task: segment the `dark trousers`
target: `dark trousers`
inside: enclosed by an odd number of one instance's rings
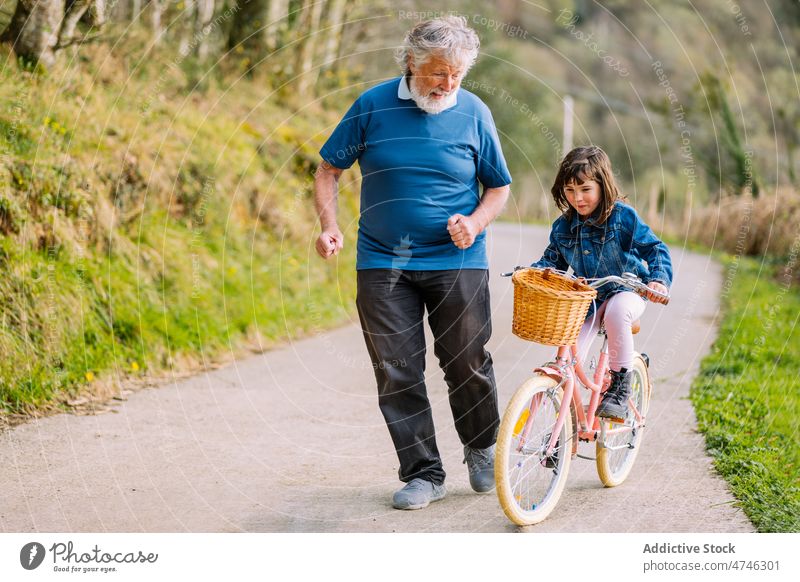
[[[456,429],[462,443],[473,448],[486,448],[494,444],[499,421],[496,387],[491,357],[484,347],[491,335],[491,317],[487,270],[406,271],[391,269],[358,270],[357,306],[366,344],[376,376],[380,407],[398,455],[400,480],[406,482],[418,476],[441,485],[445,476],[435,438],[435,431],[424,379],[426,349],[423,325],[425,309],[434,338],[434,352],[443,370]]]

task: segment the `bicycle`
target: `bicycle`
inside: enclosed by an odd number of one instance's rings
[[[608,341],[602,321],[598,332],[603,340],[596,366],[593,357],[594,377],[590,381],[578,357],[577,335],[598,287],[610,283],[616,283],[642,295],[651,293],[668,301],[669,297],[647,287],[636,275],[629,273],[595,279],[570,279],[566,273],[550,270],[542,271],[517,267],[514,272],[502,275],[518,277],[518,272],[528,270],[554,274],[576,286],[582,284],[591,296],[580,318],[580,312],[567,335],[538,342],[558,346],[556,359],[534,369],[535,375],[520,386],[509,402],[498,430],[495,459],[496,490],[501,507],[508,518],[517,525],[533,525],[547,518],[557,504],[566,482],[571,461],[574,456],[591,459],[578,454],[578,442],[596,442],[596,464],[599,477],[604,486],[613,487],[622,484],[628,476],[641,446],[652,389],[648,371],[649,359],[647,355],[635,353],[631,396],[628,403],[628,411],[623,423],[597,418],[595,414],[603,392],[609,387]],[[590,393],[589,404],[584,406],[576,386],[578,380]],[[515,292],[515,322],[517,317],[517,301]],[[633,331],[638,333],[638,321]],[[560,318],[550,315],[549,320]]]

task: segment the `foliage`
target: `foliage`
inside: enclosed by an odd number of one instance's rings
[[[354,303],[354,277],[340,275],[353,269],[354,245],[347,245],[337,262],[324,263],[310,251],[318,230],[312,199],[312,173],[324,135],[319,128],[334,123],[348,103],[331,101],[332,113],[318,107],[297,115],[275,99],[264,100],[271,90],[264,78],[240,79],[223,68],[213,73],[203,91],[193,91],[181,67],[170,66],[175,53],[139,45],[135,34],[125,48],[100,44],[82,49],[83,59],[58,75],[39,76],[17,69],[9,59],[0,76],[0,192],[0,262],[5,276],[0,281],[0,412],[24,412],[64,402],[79,392],[94,392],[125,377],[179,371],[223,357],[226,351],[268,348],[276,342],[308,334],[346,318]],[[353,186],[345,186],[341,196],[342,223],[353,238],[355,203]]]
[[[737,258],[728,260],[728,272],[734,283],[724,301],[725,316],[712,351],[704,360],[691,392],[701,431],[705,434],[708,451],[714,457],[717,470],[725,477],[744,510],[760,532],[800,532],[800,435],[797,430],[797,419],[800,414],[800,361],[796,349],[800,341],[800,292],[785,271],[796,267],[797,254],[786,263],[760,264],[752,259]],[[776,280],[773,273],[781,274]]]
[[[771,256],[785,257],[796,251],[800,245],[797,228],[800,223],[800,193],[790,189],[780,188],[770,192],[764,192],[758,199],[748,195],[722,197],[715,203],[695,211],[690,229],[686,234],[690,239],[711,248],[724,251],[735,255],[746,255],[758,257]]]

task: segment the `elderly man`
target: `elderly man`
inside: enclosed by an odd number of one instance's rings
[[[463,17],[445,17],[420,23],[409,31],[396,57],[405,74],[368,90],[357,99],[320,151],[322,162],[315,179],[316,205],[322,229],[315,250],[325,259],[337,254],[344,243],[336,218],[337,183],[341,174],[358,159],[362,175],[360,214],[357,248],[357,309],[378,385],[379,404],[399,458],[399,478],[407,484],[393,495],[394,508],[419,509],[445,496],[445,473],[437,446],[425,381],[425,343],[423,323],[425,309],[434,338],[434,350],[444,374],[456,429],[462,443],[472,488],[480,493],[493,489],[494,444],[499,417],[492,359],[484,347],[492,334],[485,230],[507,201],[511,181],[490,112],[478,97],[459,87],[464,76],[478,56],[479,39]]]

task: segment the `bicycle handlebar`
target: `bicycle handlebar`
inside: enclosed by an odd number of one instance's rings
[[[595,289],[609,283],[616,283],[624,286],[645,297],[648,294],[659,297],[665,300],[664,305],[668,304],[670,299],[669,294],[664,294],[654,290],[641,281],[639,277],[632,273],[626,272],[619,276],[612,275],[600,278],[592,279],[583,279],[588,285]],[[502,273],[501,276],[506,277],[511,276],[515,272],[529,267],[516,266],[512,272]],[[566,276],[575,279],[575,277],[566,273],[566,272],[554,269],[548,269],[552,272]]]
[[[589,285],[594,288],[598,288],[608,283],[617,283],[629,288],[641,295],[651,294],[665,300],[665,305],[669,303],[670,298],[669,294],[665,294],[657,291],[647,286],[639,277],[632,273],[626,272],[619,276],[609,276],[592,280],[587,280]]]

